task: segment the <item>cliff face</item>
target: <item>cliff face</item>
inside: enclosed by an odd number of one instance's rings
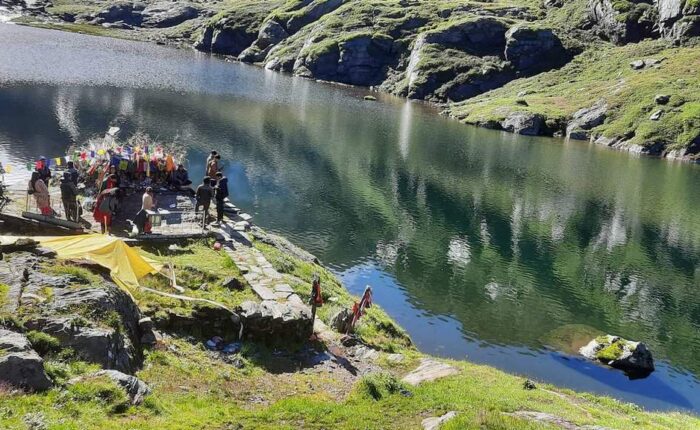
[[[400,96],[445,104],[446,112],[469,123],[531,135],[560,135],[575,139],[590,139],[597,143],[631,151],[694,160],[700,149],[698,102],[690,89],[698,87],[697,72],[700,50],[694,46],[700,33],[700,4],[695,0],[558,0],[506,2],[329,0],[270,2],[270,13],[257,13],[255,23],[246,18],[245,2],[219,13],[207,23],[195,45],[199,50],[235,56],[240,60],[305,77],[376,88]],[[658,104],[656,95],[669,96],[670,103]],[[642,61],[642,68],[629,64]]]

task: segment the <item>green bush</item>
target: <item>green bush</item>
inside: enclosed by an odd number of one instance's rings
[[[82,401],[86,402],[93,401],[101,403],[110,408],[113,413],[123,413],[128,409],[130,402],[128,397],[122,388],[107,377],[99,376],[84,379],[71,385],[67,390],[75,401]]]
[[[61,348],[60,343],[58,339],[46,333],[38,331],[31,331],[27,333],[27,337],[33,348],[39,355],[43,356],[53,352],[58,352]]]
[[[361,396],[375,400],[379,400],[389,395],[395,394],[406,389],[402,382],[393,375],[386,373],[373,373],[363,377],[358,386],[358,391]]]

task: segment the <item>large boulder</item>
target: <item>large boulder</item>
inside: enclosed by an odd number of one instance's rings
[[[605,120],[607,113],[608,106],[604,100],[600,100],[591,107],[581,109],[574,113],[571,120],[567,125],[566,132],[567,137],[571,139],[582,140],[587,140],[591,138],[590,130],[602,124]]]
[[[542,115],[529,112],[513,112],[500,122],[501,129],[518,134],[535,136],[545,134],[546,128],[545,120]]]
[[[26,324],[27,328],[45,332],[57,338],[63,347],[72,348],[82,359],[99,364],[104,368],[115,369],[129,373],[134,372],[141,364],[143,359],[140,342],[141,336],[139,321],[141,317],[140,311],[129,295],[110,282],[106,281],[101,287],[69,288],[54,288],[51,300],[41,304],[41,315],[29,315]]]
[[[591,19],[596,25],[601,36],[617,44],[624,44],[632,42],[637,42],[645,38],[658,36],[657,19],[657,10],[652,4],[652,0],[635,0],[631,1],[623,0],[589,0],[589,14]]]
[[[80,317],[74,316],[72,317],[38,317],[30,319],[26,324],[27,328],[47,333],[57,338],[63,348],[71,348],[83,360],[97,364],[108,369],[115,369],[132,374],[138,367],[141,361],[140,351],[132,345],[128,338],[115,329],[100,327]]]
[[[397,55],[393,48],[393,39],[383,35],[357,34],[337,42],[333,41],[316,46],[298,58],[294,66],[294,73],[300,76],[364,86],[379,84],[385,78],[387,67],[395,62]]]
[[[239,55],[238,59],[245,62],[259,62],[264,60],[271,48],[289,36],[285,29],[278,21],[272,19],[264,22],[258,33],[258,37],[252,45],[246,49]]]
[[[52,384],[44,369],[42,358],[33,350],[29,341],[24,335],[0,328],[0,382],[7,383],[17,387],[33,391],[39,391],[48,389]]]
[[[651,353],[644,343],[629,341],[619,337],[610,335],[604,335],[591,340],[587,345],[581,348],[579,352],[585,357],[589,359],[598,361],[609,366],[622,370],[632,379],[643,378],[647,376],[655,370],[653,358]]]
[[[157,28],[170,27],[180,24],[188,20],[196,18],[199,14],[199,10],[191,5],[183,3],[161,2],[150,4],[141,11],[142,20],[141,27],[153,27]]]
[[[133,376],[125,374],[116,370],[103,370],[95,373],[95,376],[106,376],[116,383],[125,390],[130,399],[131,403],[135,405],[138,405],[142,403],[144,399],[151,391],[147,384]]]
[[[519,73],[529,75],[559,67],[571,60],[571,54],[565,49],[560,40],[551,29],[522,26],[515,26],[506,33],[505,57]]]

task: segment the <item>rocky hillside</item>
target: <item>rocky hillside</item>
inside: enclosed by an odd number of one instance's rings
[[[698,94],[700,57],[700,2],[694,0],[518,0],[463,1],[441,0],[251,0],[113,3],[101,0],[48,0],[41,13],[78,25],[88,24],[133,35],[185,40],[200,50],[229,56],[270,69],[315,79],[370,87],[404,97],[444,104],[447,113],[468,123],[530,135],[556,135],[588,140],[623,149],[675,158],[696,159],[700,150],[700,98]]]
[[[315,326],[316,341],[301,342],[284,333],[265,339],[246,321],[243,336],[231,314],[209,304],[153,294],[153,290],[173,291],[164,276],[144,279],[145,288],[126,292],[112,283],[103,269],[84,260],[59,260],[49,251],[26,243],[0,247],[0,428],[24,430],[93,429],[322,429],[487,428],[491,429],[590,428],[695,429],[700,425],[698,417],[680,413],[650,413],[630,404],[588,394],[578,394],[466,362],[442,360],[419,353],[402,330],[377,305],[371,307],[358,323],[356,335],[345,339],[336,331],[338,311],[358,299],[350,296],[334,276],[281,238],[256,233],[255,247],[306,301],[310,298],[308,281],[315,272],[321,276],[323,301]],[[221,301],[230,307],[244,306],[251,294],[240,266],[225,254],[212,249],[212,243],[190,242],[173,249],[162,246],[146,254],[173,264],[179,284],[189,297]]]

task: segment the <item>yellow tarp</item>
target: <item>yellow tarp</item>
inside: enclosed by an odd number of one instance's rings
[[[30,239],[39,242],[42,246],[52,250],[57,253],[57,257],[63,259],[85,259],[90,260],[110,270],[111,277],[119,286],[128,290],[139,286],[139,280],[149,274],[158,273],[162,267],[160,263],[142,256],[138,251],[130,247],[122,240],[116,237],[97,234],[54,237],[26,237]],[[13,243],[20,238],[4,236],[0,239],[2,243]]]

